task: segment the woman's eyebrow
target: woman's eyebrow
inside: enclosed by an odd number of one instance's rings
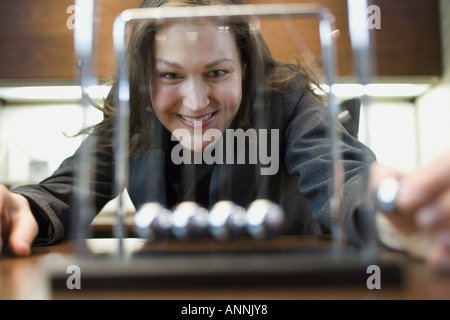
[[[229,61],[233,62],[233,60],[228,58],[220,58],[222,59],[218,59],[205,65],[205,69],[213,68],[214,67],[220,64],[220,63]],[[158,58],[157,60],[156,58],[156,63],[160,62],[165,64],[171,67],[173,67],[177,69],[183,69],[183,67],[179,64],[175,62],[172,62],[162,58]]]
[[[222,58],[220,59],[219,59],[205,65],[205,69],[208,69],[214,67],[219,64],[223,62],[224,62],[228,61],[233,62],[233,60],[228,58]]]
[[[180,64],[166,60],[162,58],[158,58],[157,60],[156,58],[156,63],[161,62],[171,67],[173,67],[177,69],[182,69],[182,66]]]

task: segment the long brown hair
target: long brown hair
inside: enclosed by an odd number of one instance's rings
[[[282,90],[290,79],[301,73],[305,81],[299,85],[299,90],[311,90],[311,84],[318,86],[318,82],[312,72],[298,61],[295,63],[275,61],[266,42],[258,31],[252,30],[248,20],[243,18],[234,18],[227,22],[227,26],[234,35],[237,47],[240,51],[242,64],[245,68],[245,74],[243,78],[242,88],[243,96],[239,110],[232,124],[233,128],[248,128],[252,126],[251,120],[253,111],[252,107],[258,86],[263,85],[273,90]],[[148,112],[153,110],[150,91],[150,81],[153,68],[153,49],[155,36],[162,26],[147,22],[137,22],[134,26],[130,36],[128,47],[130,94],[130,137],[129,152],[130,156],[138,156],[146,151],[150,147],[155,118],[154,112]],[[150,7],[177,6],[236,5],[241,5],[245,3],[240,0],[144,0],[140,6],[142,8]],[[93,133],[103,137],[111,137],[114,126],[114,111],[116,92],[116,86],[113,85],[102,109],[105,115],[104,120],[93,127]],[[108,138],[106,145],[111,146],[113,142]]]

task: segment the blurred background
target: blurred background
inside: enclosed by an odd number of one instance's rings
[[[359,85],[354,71],[349,32],[346,0],[321,0],[314,1],[292,0],[250,0],[248,4],[267,3],[316,3],[329,8],[336,18],[337,34],[337,77],[336,94],[341,102],[357,97],[364,92],[369,95],[371,103],[361,109],[359,120],[359,139],[369,145],[377,155],[379,161],[406,170],[410,170],[450,145],[450,0],[373,0],[368,15],[368,26],[373,42],[373,83],[366,87]],[[103,114],[92,106],[88,108],[86,118],[80,100],[79,77],[79,62],[74,53],[74,22],[77,13],[73,0],[0,0],[0,182],[8,186],[37,182],[53,172],[63,159],[71,155],[80,144],[82,137],[70,137],[87,124],[93,124],[101,120]],[[291,59],[294,55],[320,73],[322,62],[317,19],[261,19],[261,28],[276,58]],[[96,0],[95,23],[96,29],[93,58],[98,85],[92,89],[92,96],[100,103],[108,92],[110,80],[116,69],[112,40],[112,25],[115,18],[122,10],[138,6],[141,0]],[[105,215],[111,211],[108,206],[104,210]],[[134,210],[130,203],[130,213]]]

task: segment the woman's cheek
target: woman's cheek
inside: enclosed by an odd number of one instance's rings
[[[172,106],[176,104],[177,96],[177,90],[170,88],[158,87],[160,88],[156,88],[155,93],[153,96],[154,107],[157,111],[162,112],[170,110]]]
[[[228,91],[224,93],[225,99],[225,105],[227,105],[229,110],[228,111],[229,114],[237,115],[238,110],[241,103],[242,97],[241,89],[239,87],[233,86],[228,89]]]

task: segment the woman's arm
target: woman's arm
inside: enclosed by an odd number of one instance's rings
[[[333,160],[331,156],[330,121],[328,108],[309,90],[298,90],[298,86],[288,87],[284,100],[285,117],[283,126],[284,130],[283,136],[285,148],[284,152],[286,165],[290,174],[299,176],[299,190],[306,197],[312,214],[316,220],[331,230],[335,222],[331,216],[330,199],[333,183]],[[343,218],[347,235],[347,240],[360,246],[362,240],[356,216],[357,210],[365,201],[365,192],[367,185],[370,164],[376,160],[375,156],[372,151],[347,132],[344,127],[337,121],[339,137],[337,143],[342,156],[343,163],[344,186],[343,195],[344,199]]]
[[[70,157],[64,160],[58,169],[50,176],[38,184],[21,186],[13,189],[10,191],[21,195],[27,199],[32,212],[39,226],[39,234],[33,243],[40,244],[52,244],[66,237],[72,237],[72,232],[76,231],[77,214],[74,210],[73,196],[75,191],[76,171],[80,161],[81,153],[86,152],[95,162],[92,167],[94,168],[90,174],[92,190],[92,196],[95,213],[98,213],[108,201],[114,197],[113,190],[113,161],[111,148],[107,148],[92,144],[92,142],[98,140],[91,136],[85,140],[77,151]]]

